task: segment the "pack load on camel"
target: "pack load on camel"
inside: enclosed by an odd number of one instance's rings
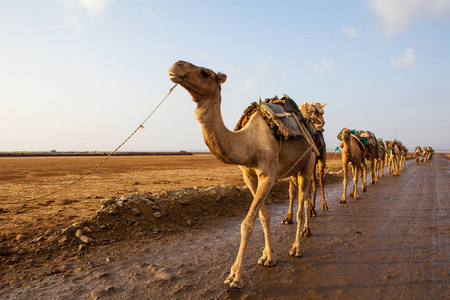
[[[317,156],[321,155],[312,138],[316,131],[310,120],[304,117],[295,101],[285,94],[280,100],[277,96],[272,98],[268,98],[263,101],[260,100],[252,103],[244,110],[243,114],[236,125],[233,131],[238,131],[243,128],[250,120],[252,116],[256,113],[260,114],[267,121],[269,125],[274,131],[274,135],[279,139],[287,140],[305,138]]]
[[[365,145],[361,139],[360,135],[359,135],[358,131],[354,130],[350,130],[351,133],[350,134],[357,142],[359,147],[364,151],[365,149]],[[337,138],[342,142],[339,146],[339,148],[343,148],[343,133],[349,129],[345,127],[338,133]]]

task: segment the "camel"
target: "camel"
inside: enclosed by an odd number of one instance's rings
[[[393,177],[394,176],[399,176],[399,171],[400,155],[401,151],[400,147],[397,142],[397,140],[392,140],[394,141],[386,141],[386,150],[388,151],[390,158],[390,162],[392,166]]]
[[[191,96],[196,105],[195,112],[197,120],[201,124],[204,140],[210,151],[220,160],[225,163],[238,165],[243,173],[243,177],[253,196],[253,200],[246,216],[241,225],[241,241],[237,257],[224,284],[232,288],[240,288],[244,287],[243,274],[243,260],[250,237],[253,231],[258,213],[262,225],[265,237],[265,244],[262,255],[258,261],[259,265],[269,267],[275,265],[276,259],[272,248],[270,226],[270,217],[265,208],[265,200],[277,180],[289,177],[298,189],[299,207],[297,213],[297,228],[295,240],[289,254],[295,257],[301,257],[300,236],[310,234],[308,212],[309,208],[308,191],[316,157],[311,145],[303,138],[283,140],[276,138],[268,123],[260,113],[253,114],[247,124],[241,129],[237,131],[231,131],[225,126],[221,113],[221,86],[226,80],[226,75],[222,73],[216,73],[209,69],[197,66],[184,61],[177,61],[169,70],[170,80],[182,86]],[[301,231],[301,225],[304,219],[305,223]]]
[[[400,170],[405,170],[406,160],[408,152],[408,149],[402,144],[401,145],[400,165]]]
[[[362,191],[365,192],[366,190],[365,176],[366,176],[364,171],[366,167],[364,154],[365,154],[364,146],[360,144],[358,140],[352,135],[352,131],[346,128],[343,128],[338,136],[339,139],[343,141],[342,160],[342,165],[344,173],[343,183],[344,187],[343,192],[340,203],[346,203],[346,196],[348,165],[350,163],[352,168],[353,178],[353,186],[352,191],[349,196],[355,199],[360,199],[360,198],[357,192],[358,174],[359,172],[361,175],[362,187]],[[364,174],[364,180],[363,177],[363,172]]]
[[[375,137],[371,132],[367,131],[368,132],[362,131],[358,131],[358,134],[362,137],[369,139],[373,142],[370,143],[365,145],[366,150],[365,159],[371,163],[370,168],[371,181],[369,183],[374,184],[378,183],[378,176],[376,176],[377,164],[377,159],[379,150],[377,141]]]
[[[314,218],[317,214],[315,207],[315,203],[318,184],[318,180],[321,189],[322,201],[322,211],[327,211],[328,207],[325,199],[323,178],[324,179],[326,163],[326,146],[323,134],[323,127],[325,123],[323,116],[324,112],[323,108],[327,103],[322,104],[317,102],[313,102],[310,104],[303,102],[299,108],[303,116],[309,120],[316,130],[312,137],[320,153],[320,155],[316,157],[316,161],[312,176],[312,187],[313,191],[310,209],[310,216]],[[295,195],[291,190],[292,183],[290,183],[289,195],[290,201],[288,212],[285,218],[282,222],[282,224],[293,224],[293,207],[295,199]]]
[[[416,146],[415,151],[415,157],[416,165],[418,165],[420,161],[420,156],[422,152],[422,150],[420,146]]]
[[[384,176],[384,166],[386,158],[386,151],[384,141],[380,138],[378,138],[378,145],[379,151],[377,157],[377,172],[376,176],[377,178],[380,177],[380,169],[381,171],[381,176]]]

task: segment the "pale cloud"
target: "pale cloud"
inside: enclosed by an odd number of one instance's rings
[[[441,17],[450,18],[450,0],[367,0],[368,5],[381,20],[385,32],[388,36],[392,36],[401,32],[418,20],[422,18],[430,18]]]
[[[391,65],[397,68],[406,68],[414,66],[416,64],[416,60],[414,52],[414,50],[410,48],[406,49],[403,55],[398,57],[391,57]]]
[[[355,37],[357,34],[357,29],[353,27],[345,26],[346,27],[342,27],[341,30],[342,33],[352,37]]]
[[[94,14],[99,12],[104,9],[110,4],[115,1],[113,0],[63,0],[64,3],[67,9],[71,10],[78,9],[85,9],[90,12],[88,13]]]
[[[66,26],[76,29],[76,31],[80,31],[82,28],[82,24],[81,26],[78,22],[78,18],[74,16],[70,15],[66,17],[64,21],[65,21]]]
[[[341,67],[341,65],[335,63],[334,59],[332,58],[328,58],[330,59],[322,59],[321,63],[313,66],[313,70],[320,74],[323,74],[328,73],[334,71],[338,71]]]

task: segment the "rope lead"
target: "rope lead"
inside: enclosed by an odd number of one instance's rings
[[[128,138],[113,151],[102,161],[100,162],[86,173],[82,175],[77,179],[48,194],[47,194],[37,197],[29,199],[24,199],[23,201],[17,202],[7,203],[10,204],[14,204],[21,203],[24,201],[31,201],[41,199],[55,194],[73,185],[88,175],[92,172],[102,164],[114,154],[141,128],[144,129],[144,124],[162,104],[172,92],[177,85],[176,83],[169,91],[168,93],[163,99],[147,117],[133,132]]]

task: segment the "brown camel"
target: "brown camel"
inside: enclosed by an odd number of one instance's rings
[[[325,123],[323,116],[324,112],[323,108],[327,103],[322,104],[314,101],[311,105],[305,102],[301,104],[299,108],[303,116],[311,122],[316,130],[312,137],[316,146],[320,153],[320,155],[316,157],[316,163],[313,170],[312,179],[313,197],[311,201],[310,212],[310,217],[314,217],[318,214],[315,209],[315,205],[318,183],[320,185],[322,197],[322,210],[327,212],[328,208],[325,198],[324,189],[324,184],[323,180],[325,173],[324,171],[326,166],[326,146],[323,134],[323,127]],[[282,223],[283,224],[293,224],[293,208],[296,197],[296,192],[291,188],[295,186],[291,181],[290,183],[289,195],[290,201],[289,208],[286,216]]]
[[[374,135],[369,131],[358,131],[358,134],[362,137],[367,139],[370,143],[366,145],[365,144],[366,152],[365,156],[366,160],[370,162],[370,171],[371,179],[370,184],[374,184],[378,183],[378,176],[376,176],[377,163],[378,151],[378,144],[376,139]]]
[[[244,180],[254,196],[247,215],[241,225],[241,241],[238,254],[230,272],[224,283],[231,288],[240,288],[244,287],[243,276],[243,259],[258,213],[265,235],[265,245],[262,256],[258,259],[258,264],[264,266],[273,266],[276,260],[272,249],[270,227],[270,218],[266,210],[264,202],[276,181],[282,178],[291,177],[293,182],[297,184],[299,197],[299,208],[297,212],[297,231],[295,240],[289,254],[296,257],[302,256],[300,248],[300,239],[301,235],[309,234],[308,214],[309,206],[307,199],[310,181],[315,162],[315,155],[307,141],[303,139],[280,140],[275,137],[272,129],[262,115],[257,113],[253,114],[247,124],[242,129],[235,132],[228,130],[224,124],[221,113],[221,86],[226,80],[226,74],[216,73],[209,69],[199,67],[187,62],[179,61],[170,68],[169,75],[171,80],[185,88],[192,97],[197,106],[195,110],[197,119],[201,125],[205,143],[213,154],[220,160],[226,163],[239,165],[243,173]],[[304,218],[304,229],[300,229]]]
[[[400,163],[400,170],[405,170],[406,158],[407,158],[408,150],[403,144],[401,144],[401,148]]]
[[[363,180],[363,172],[364,174],[364,178],[366,176],[364,171],[366,167],[364,155],[365,153],[364,146],[356,139],[351,130],[345,128],[341,130],[338,136],[339,139],[343,141],[342,160],[342,165],[344,173],[343,183],[344,187],[343,192],[340,203],[346,203],[346,196],[348,165],[350,163],[352,168],[353,178],[353,186],[352,191],[349,196],[355,199],[360,199],[360,198],[357,192],[358,173],[360,173],[362,184],[362,191],[365,192],[366,188],[365,178]]]
[[[399,176],[399,165],[400,161],[401,149],[397,142],[397,140],[392,140],[394,141],[386,141],[386,149],[389,154],[390,159],[390,163],[392,167],[392,171],[394,176]]]
[[[380,170],[381,172],[381,176],[384,176],[384,168],[386,157],[386,150],[384,142],[381,138],[378,138],[378,145],[379,151],[377,157],[377,172],[376,177],[379,178],[380,176]]]

